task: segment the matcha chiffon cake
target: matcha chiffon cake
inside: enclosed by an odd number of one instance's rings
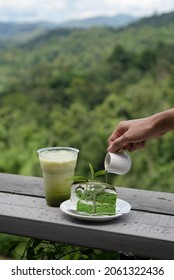
[[[71,208],[76,211],[90,214],[105,215],[114,215],[116,212],[116,202],[117,198],[116,187],[114,187],[108,184],[99,182],[84,182],[86,183],[81,183],[72,185],[71,188],[71,195],[70,200]]]

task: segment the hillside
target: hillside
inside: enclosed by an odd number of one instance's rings
[[[155,15],[151,17],[143,18],[143,19],[128,15],[105,16],[101,16],[97,17],[80,20],[73,20],[61,23],[47,22],[26,23],[4,22],[0,22],[0,46],[4,46],[4,41],[8,40],[13,41],[20,42],[27,42],[36,38],[43,35],[52,30],[53,32],[57,29],[64,30],[67,28],[74,29],[79,29],[95,27],[105,27],[118,28],[116,29],[122,28],[126,28],[127,26],[134,27],[143,27],[148,25],[156,27],[165,26],[173,26],[174,16],[174,12],[160,15]]]
[[[142,27],[146,25],[147,26],[161,27],[169,27],[174,25],[174,12],[169,13],[160,15],[156,15],[149,17],[141,19],[137,22],[131,24],[131,26],[133,26]]]
[[[81,20],[74,20],[68,21],[64,23],[60,24],[60,26],[70,28],[89,28],[94,26],[103,27],[109,27],[118,28],[129,25],[131,23],[139,20],[139,18],[129,15],[117,15],[115,16],[101,16],[90,18],[85,19]]]
[[[107,26],[114,27],[118,28],[122,26],[125,26],[139,19],[136,19],[138,18],[132,16],[126,15],[117,15],[119,16],[108,17],[104,16],[92,18],[90,18],[83,20],[76,20],[68,21],[63,23],[47,22],[25,23],[26,22],[21,23],[11,22],[0,22],[0,40],[15,40],[19,42],[25,42],[35,38],[40,35],[44,34],[48,31],[53,30],[57,28],[61,29],[70,28],[78,28],[82,29],[85,28],[89,28],[93,26]]]
[[[0,146],[1,150],[0,167],[1,172],[41,176],[36,150],[45,146],[73,146],[80,149],[77,173],[81,175],[88,173],[88,161],[97,169],[103,169],[103,160],[106,153],[107,139],[117,123],[124,119],[144,117],[174,105],[174,84],[173,80],[174,66],[173,48],[174,44],[174,23],[164,25],[154,24],[155,20],[160,21],[164,16],[155,17],[152,24],[143,23],[125,28],[118,29],[107,27],[95,27],[87,29],[56,29],[34,39],[27,43],[0,49],[0,115],[1,119],[0,128]],[[174,192],[173,183],[174,153],[173,145],[174,137],[172,133],[148,143],[145,149],[131,155],[133,163],[132,168],[128,175],[117,177],[109,177],[110,181],[116,185]]]
[[[0,40],[11,40],[15,39],[16,41],[20,41],[22,42],[27,41],[40,35],[43,34],[49,30],[53,29],[57,26],[53,23],[40,22],[38,23],[25,23],[5,22],[0,22]]]

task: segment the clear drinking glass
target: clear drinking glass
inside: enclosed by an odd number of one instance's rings
[[[45,190],[45,195],[48,206],[57,207],[64,201],[70,198],[70,187],[73,182],[71,178],[73,177],[77,161],[78,154],[79,150],[75,148],[69,147],[47,147],[49,148],[44,148],[37,150],[43,175],[44,184]]]

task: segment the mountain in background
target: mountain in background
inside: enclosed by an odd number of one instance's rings
[[[73,20],[65,22],[61,24],[62,27],[73,28],[89,28],[94,26],[98,26],[103,27],[105,26],[117,28],[122,27],[128,25],[133,22],[137,21],[139,18],[129,15],[119,14],[121,15],[111,16],[101,16],[90,18],[79,20]]]
[[[28,40],[38,36],[39,35],[44,34],[44,33],[57,27],[57,25],[53,23],[46,22],[30,23],[25,23],[7,22],[0,22],[0,38],[1,40],[14,39],[14,38],[18,40],[19,38],[19,40],[23,37]]]
[[[4,22],[0,22],[0,47],[6,46],[6,42],[10,40],[13,42],[26,43],[40,37],[44,38],[44,36],[51,32],[52,34],[65,35],[71,33],[74,28],[82,29],[86,29],[90,28],[94,26],[101,27],[110,27],[118,29],[120,28],[129,27],[154,26],[173,26],[174,18],[174,12],[160,15],[155,14],[150,17],[141,18],[135,17],[128,15],[117,15],[112,17],[110,16],[102,16],[96,17],[80,20],[73,20],[62,23],[48,22],[24,23]]]
[[[134,23],[130,24],[130,26],[134,26],[141,27],[146,25],[147,26],[152,26],[156,27],[165,26],[165,27],[170,26],[174,24],[174,12],[170,12],[172,13],[165,13],[160,15],[156,14],[150,17],[145,17],[141,19],[141,20]]]
[[[1,172],[38,176],[40,171],[37,156],[32,159],[31,154],[41,145],[70,145],[79,147],[82,159],[79,165],[80,169],[79,174],[89,174],[87,162],[92,162],[96,170],[100,170],[103,164],[107,135],[113,128],[114,123],[124,119],[133,119],[150,115],[173,106],[174,102],[174,57],[173,53],[174,45],[174,27],[173,14],[150,17],[150,23],[147,18],[137,23],[119,29],[106,27],[82,29],[64,28],[58,28],[49,31],[45,34],[23,44],[13,45],[8,41],[10,46],[0,50],[0,114],[1,118],[0,127],[0,143],[1,151],[0,164]],[[141,154],[134,166],[134,170],[127,179],[119,179],[118,185],[128,184],[129,187],[142,186],[140,182],[148,189],[152,188],[165,191],[167,186],[168,190],[174,192],[173,136],[169,136],[163,141],[156,141]],[[161,160],[161,150],[165,150],[164,156]]]
[[[122,27],[127,25],[138,20],[138,18],[128,15],[119,15],[111,17],[106,16],[102,16],[80,20],[73,20],[58,24],[59,23],[49,22],[27,23],[2,22],[0,22],[0,39],[2,40],[13,39],[21,41],[27,41],[45,33],[50,30],[53,30],[57,28],[89,28],[93,26],[108,26],[116,28]]]

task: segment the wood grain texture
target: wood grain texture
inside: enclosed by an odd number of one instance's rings
[[[12,174],[0,173],[0,192],[4,192],[18,194],[22,194],[41,197],[44,197],[44,190],[43,183],[43,179],[39,177],[25,176],[18,175]]]
[[[118,198],[123,199],[129,202],[134,210],[138,210],[165,214],[174,215],[174,194],[172,193],[159,192],[143,190],[127,188],[117,187]],[[43,179],[38,177],[23,176],[17,175],[0,173],[0,192],[10,193],[17,194],[23,194],[31,196],[44,197]]]
[[[49,240],[71,244],[75,244],[89,247],[120,251],[150,258],[163,259],[174,259],[174,194],[125,188],[117,188],[118,197],[127,201],[132,205],[132,209],[130,213],[112,221],[104,222],[87,222],[74,219],[62,213],[60,209],[47,206],[44,197],[43,178],[22,176],[10,174],[4,174],[0,173],[0,232]]]

